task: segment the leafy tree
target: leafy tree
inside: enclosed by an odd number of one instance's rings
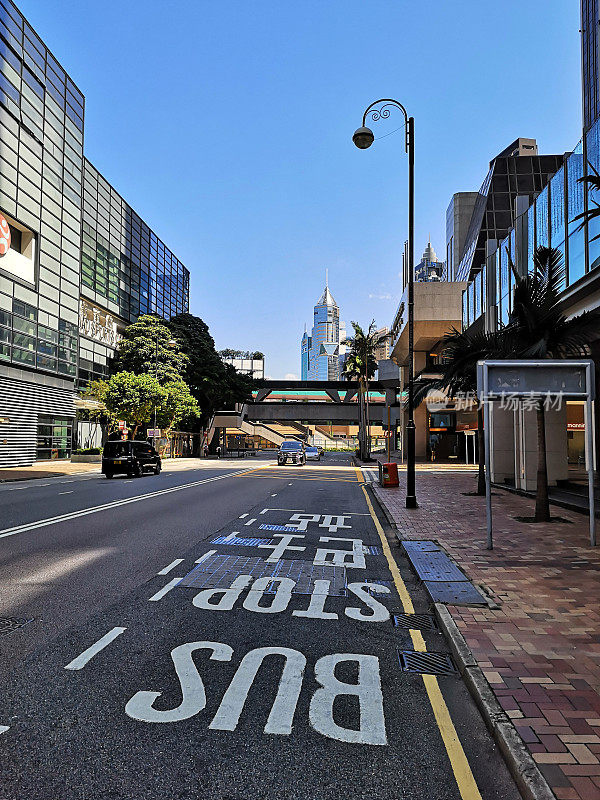
[[[132,428],[130,432],[130,438],[134,439],[139,427],[149,424],[153,420],[155,411],[167,403],[168,391],[151,375],[137,375],[131,372],[123,371],[113,375],[107,382],[97,382],[96,388],[99,393],[98,398],[103,402],[110,414],[119,419],[125,419]]]
[[[186,313],[172,318],[168,324],[171,332],[178,341],[181,349],[188,359],[182,374],[193,396],[197,401],[202,413],[202,421],[204,424],[215,409],[231,409],[234,404],[248,399],[254,385],[251,377],[239,373],[232,365],[224,364],[215,347],[214,341],[205,322],[197,316]]]
[[[503,334],[510,337],[513,357],[534,359],[547,358],[570,358],[588,356],[588,343],[600,334],[600,310],[587,311],[575,317],[567,318],[559,306],[559,297],[565,274],[561,252],[555,248],[537,247],[533,257],[533,270],[525,276],[520,276],[511,262],[515,283],[513,298],[513,309]],[[547,470],[544,401],[539,399],[537,406],[537,423],[538,455],[535,521],[548,521],[550,517]]]
[[[166,429],[167,436],[174,426],[178,425],[183,419],[190,419],[199,416],[200,412],[197,402],[191,394],[188,386],[181,380],[176,381],[168,381],[163,387],[166,396],[157,411],[157,422],[160,427]]]
[[[162,383],[179,379],[186,368],[187,360],[177,344],[170,344],[174,341],[172,333],[166,322],[155,314],[141,315],[137,321],[126,328],[118,347],[114,361],[114,371],[153,375]]]
[[[351,321],[355,336],[347,338],[343,343],[350,347],[343,369],[343,373],[348,380],[357,381],[359,388],[359,446],[361,459],[366,460],[370,459],[370,428],[368,398],[368,388],[369,380],[373,378],[377,369],[376,349],[384,337],[377,333],[376,322],[372,320],[366,333],[357,322]]]

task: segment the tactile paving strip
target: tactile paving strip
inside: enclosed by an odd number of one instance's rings
[[[453,562],[446,554],[440,551],[428,552],[421,552],[417,551],[410,553],[410,559],[414,568],[422,581],[467,581],[466,576]]]
[[[185,576],[177,586],[202,589],[207,588],[229,588],[238,575],[251,575],[254,579],[262,577],[290,578],[297,583],[292,592],[302,594],[312,594],[315,580],[326,580],[330,581],[329,594],[333,596],[346,596],[346,571],[344,567],[316,566],[309,562],[298,560],[280,560],[275,563],[269,563],[262,558],[230,555],[214,555],[203,562]],[[277,584],[267,589],[267,593],[276,591]]]

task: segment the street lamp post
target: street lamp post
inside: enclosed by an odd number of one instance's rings
[[[407,461],[406,508],[417,508],[415,481],[415,433],[414,410],[414,117],[409,117],[402,103],[392,99],[381,99],[368,106],[363,115],[362,127],[358,128],[353,135],[353,142],[360,149],[366,149],[371,146],[375,138],[371,129],[365,126],[368,115],[374,122],[390,117],[390,107],[398,109],[403,113],[406,125],[405,132],[405,149],[408,154],[409,167],[408,174],[409,203],[408,216],[408,329],[408,419],[406,427]]]

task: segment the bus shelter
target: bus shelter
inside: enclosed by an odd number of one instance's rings
[[[490,403],[507,399],[545,401],[556,403],[568,400],[579,400],[585,402],[585,458],[588,475],[589,517],[590,545],[596,546],[594,482],[593,402],[595,398],[594,363],[589,359],[508,360],[480,360],[477,365],[477,392],[479,400],[484,405],[484,432],[485,454],[486,493],[487,549],[493,549],[493,525],[491,500]]]

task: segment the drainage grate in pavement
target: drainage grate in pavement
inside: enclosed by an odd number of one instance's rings
[[[394,626],[416,630],[436,630],[436,625],[433,617],[426,614],[413,614],[401,613],[393,616],[393,622]]]
[[[31,618],[0,618],[0,635],[11,633],[23,627],[34,620]]]
[[[467,606],[476,605],[487,605],[487,600],[475,586],[469,581],[464,580],[460,581],[425,581],[424,584],[433,601],[453,605],[463,605]]]
[[[292,592],[300,594],[312,594],[315,580],[326,580],[330,581],[329,596],[346,596],[346,571],[344,567],[328,566],[316,566],[309,562],[297,559],[291,560],[280,560],[274,563],[269,563],[263,558],[229,555],[215,555],[202,562],[185,576],[178,586],[198,589],[211,588],[229,588],[238,575],[250,575],[256,579],[261,577],[290,578],[297,584]],[[274,593],[279,584],[268,586],[267,593]]]
[[[270,545],[274,542],[272,539],[249,537],[244,538],[244,537],[220,536],[210,541],[210,543],[215,544],[235,546],[258,546],[263,544]]]
[[[372,596],[379,595],[386,595],[390,592],[384,592],[380,591],[379,587],[381,586],[385,587],[390,590],[393,590],[393,582],[388,580],[379,580],[375,579],[364,582],[368,584],[367,590]]]
[[[432,552],[441,550],[435,542],[427,540],[403,540],[402,545],[407,553],[411,554],[415,552]]]
[[[377,556],[381,556],[383,551],[380,547],[376,546],[363,546],[363,550],[364,554],[368,555]]]
[[[464,574],[453,562],[446,554],[440,551],[434,552],[416,552],[410,553],[410,560],[419,577],[423,581],[466,581],[467,579]]]
[[[432,652],[403,651],[397,650],[401,668],[404,672],[435,675],[452,675],[456,674],[456,670],[449,654]]]

